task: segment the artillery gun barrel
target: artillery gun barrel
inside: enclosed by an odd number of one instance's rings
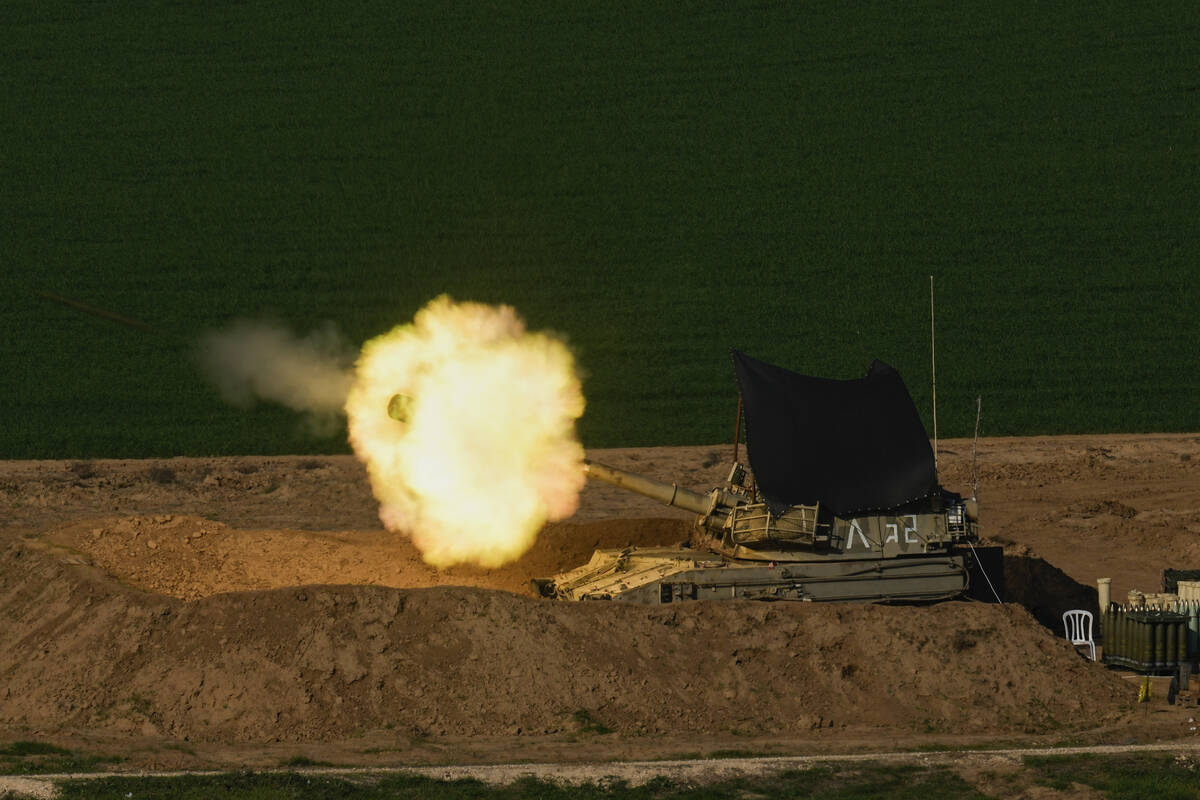
[[[622,470],[589,460],[584,460],[585,473],[590,477],[623,489],[643,495],[666,505],[673,506],[701,515],[707,514],[711,507],[711,500],[709,495],[698,493],[671,483],[660,482],[651,478]]]

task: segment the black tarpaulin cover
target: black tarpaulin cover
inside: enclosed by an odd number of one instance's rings
[[[874,361],[864,379],[836,380],[803,375],[754,359],[734,349],[732,354],[743,402],[749,462],[759,491],[774,514],[790,505],[819,503],[838,515],[893,508],[932,493],[938,485],[932,449],[916,408],[897,370],[880,361]]]

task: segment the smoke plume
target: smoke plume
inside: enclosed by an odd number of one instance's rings
[[[353,377],[350,369],[355,353],[331,323],[325,325],[302,337],[280,324],[260,321],[241,320],[224,329],[207,333],[200,341],[200,361],[202,368],[227,402],[242,407],[249,407],[257,401],[272,402],[310,415],[312,420],[326,427],[340,416]]]
[[[575,436],[575,422],[583,413],[584,401],[572,354],[562,341],[546,333],[530,333],[512,307],[454,302],[444,295],[431,302],[408,323],[367,342],[352,368],[353,351],[331,325],[302,337],[277,324],[244,321],[202,337],[202,367],[229,402],[243,406],[267,400],[307,414],[327,434],[344,410],[355,455],[366,465],[384,526],[410,535],[426,561],[438,568],[466,562],[492,568],[513,561],[526,552],[545,523],[574,514],[584,481],[582,447]]]

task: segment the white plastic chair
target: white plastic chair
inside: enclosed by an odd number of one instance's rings
[[[1090,649],[1090,659],[1096,661],[1095,645],[1093,639],[1093,616],[1090,611],[1077,609],[1066,611],[1063,615],[1063,620],[1066,638],[1075,646],[1088,645]]]

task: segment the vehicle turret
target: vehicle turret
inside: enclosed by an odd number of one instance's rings
[[[654,603],[710,597],[819,600],[926,601],[964,596],[999,601],[1003,596],[1001,548],[979,546],[977,504],[939,486],[930,446],[908,392],[894,369],[877,361],[859,381],[830,381],[802,376],[733,352],[745,406],[750,470],[734,460],[726,484],[704,493],[592,461],[584,463],[588,477],[696,514],[694,546],[596,551],[588,565],[533,583],[540,595],[564,599],[604,599]]]

